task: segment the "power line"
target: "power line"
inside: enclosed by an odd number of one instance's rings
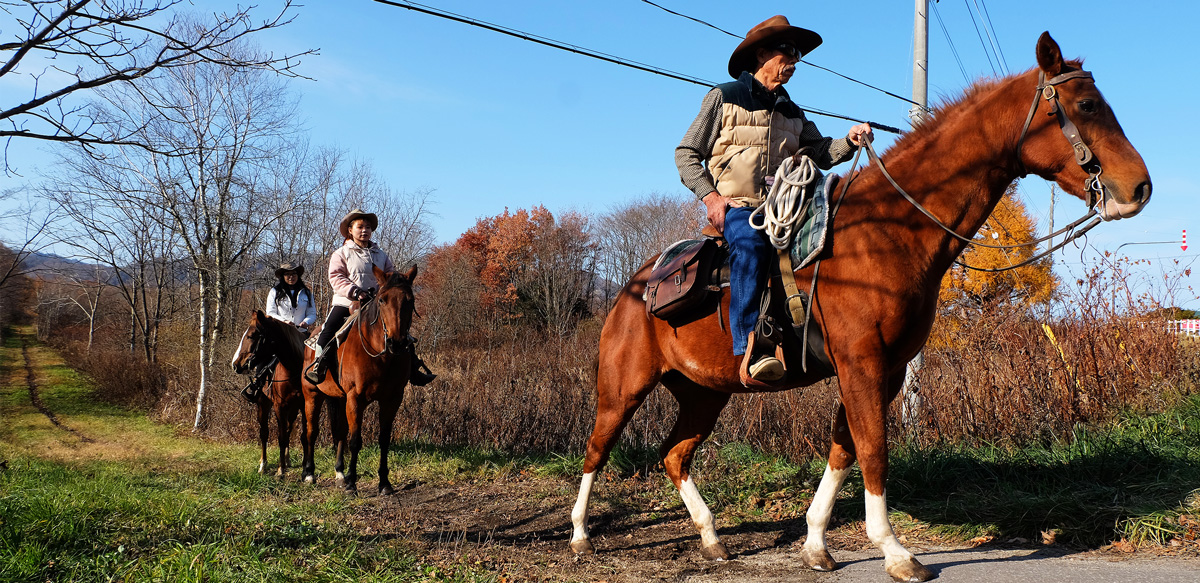
[[[735,38],[744,39],[744,37],[725,30],[703,20],[692,17],[669,9],[648,0],[642,0],[644,3],[649,4],[671,14],[685,18],[701,24]]]
[[[1006,59],[1003,54],[1002,48],[1000,44],[998,35],[990,18],[990,14],[986,7],[986,0],[978,0],[978,4],[982,6],[983,16],[985,17],[987,27],[990,28],[993,39],[994,49],[998,56],[998,60],[1002,63],[1006,74],[1010,72]]]
[[[477,27],[561,50],[658,75],[707,87],[718,85],[711,81],[611,55],[582,47],[465,16],[414,2],[386,0],[372,0],[375,2],[398,8],[402,8]],[[898,128],[812,108],[796,104],[801,110],[818,115],[862,123],[868,123],[872,128],[898,134],[903,133]]]
[[[912,100],[883,89],[845,75],[831,69],[800,59],[801,62],[807,65],[833,74],[845,79],[917,106],[922,107],[925,111],[930,112],[931,110]],[[701,24],[735,38],[740,39],[744,39],[744,37],[723,29],[703,20],[674,11],[664,7],[649,0],[640,0],[643,2],[669,13]]]
[[[983,39],[983,34],[980,32],[978,23],[976,20],[975,15],[972,11],[968,0],[963,0],[966,6],[973,25],[974,25],[977,36],[984,50],[985,56],[987,59],[994,75],[998,76],[995,64],[994,65],[987,44]]]
[[[963,76],[965,82],[969,84],[970,80],[956,47],[953,42],[937,7],[937,1],[931,4],[933,14],[944,34],[953,56]]]

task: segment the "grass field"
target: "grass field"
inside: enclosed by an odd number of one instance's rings
[[[340,490],[256,475],[257,450],[249,445],[212,442],[105,403],[59,356],[26,335],[13,335],[0,350],[0,581],[503,581],[505,571],[474,562],[423,553],[403,537],[366,529],[353,518],[378,499],[344,495]],[[1100,428],[1078,428],[1070,441],[1025,449],[934,447],[893,449],[889,497],[897,530],[908,537],[946,544],[977,544],[985,541],[1051,543],[1075,547],[1190,554],[1200,553],[1200,398],[1192,397],[1165,413],[1147,417],[1124,416]],[[702,490],[724,528],[771,519],[799,525],[820,473],[820,464],[795,465],[737,443],[705,447],[696,463]],[[582,463],[578,456],[507,457],[503,452],[443,449],[409,443],[394,445],[393,472],[411,479],[444,484],[501,479],[547,480],[569,497]],[[619,449],[614,455],[601,502],[632,509],[679,513],[680,503],[650,451]],[[862,536],[862,483],[851,479],[838,506],[834,539]],[[332,467],[324,447],[318,468]],[[363,480],[373,477],[369,462]]]

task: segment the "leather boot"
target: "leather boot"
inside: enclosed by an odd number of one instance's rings
[[[409,383],[412,385],[417,386],[423,386],[428,384],[434,380],[437,375],[432,373],[423,361],[415,354],[415,347],[410,347],[411,366]]]
[[[314,361],[310,366],[305,375],[306,380],[315,385],[319,385],[325,378],[331,356],[337,351],[326,347],[321,347],[317,349]]]

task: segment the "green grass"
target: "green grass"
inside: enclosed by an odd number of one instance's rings
[[[949,535],[968,536],[983,534],[1039,540],[1043,531],[1055,532],[1063,543],[1093,547],[1124,538],[1130,542],[1164,544],[1174,538],[1182,540],[1198,535],[1193,522],[1200,508],[1196,501],[1200,480],[1200,396],[1192,396],[1167,412],[1150,416],[1124,415],[1114,422],[1097,428],[1078,426],[1069,441],[1019,449],[995,447],[964,448],[948,445],[932,448],[902,448],[893,452],[889,485],[889,503]]]
[[[65,366],[49,350],[31,343],[30,356],[36,369],[40,399],[68,426],[91,440],[87,441],[51,425],[29,400],[20,340],[12,337],[0,350],[0,457],[6,465],[0,471],[0,581],[435,581],[494,581],[497,576],[462,565],[426,564],[395,540],[356,532],[349,517],[365,499],[347,496],[338,490],[276,480],[253,473],[257,457],[252,448],[204,441],[150,421],[146,416],[99,403],[84,378]],[[320,460],[328,469],[332,460]]]

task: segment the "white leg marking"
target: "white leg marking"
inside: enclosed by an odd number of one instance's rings
[[[826,545],[825,534],[831,517],[837,494],[850,472],[850,468],[836,470],[827,464],[823,477],[814,496],[806,515],[808,533],[803,547],[815,551],[826,551]]]
[[[260,463],[258,469],[258,473],[262,473],[265,471],[266,463],[265,459],[261,458],[260,459]]]
[[[885,553],[885,568],[898,563],[912,560],[913,556],[897,539],[894,534],[888,518],[885,490],[884,494],[876,495],[865,492],[866,528],[869,539]]]
[[[697,489],[690,475],[681,485],[679,489],[681,497],[700,533],[703,547],[708,547],[720,542],[715,530],[713,516]]]
[[[590,494],[595,480],[596,472],[583,474],[577,501],[572,511],[571,516],[573,526],[572,543],[589,539],[589,534],[587,525]]]
[[[343,472],[338,471],[336,472],[335,473],[335,479],[339,481],[340,482],[344,482],[345,478],[345,476]]]

